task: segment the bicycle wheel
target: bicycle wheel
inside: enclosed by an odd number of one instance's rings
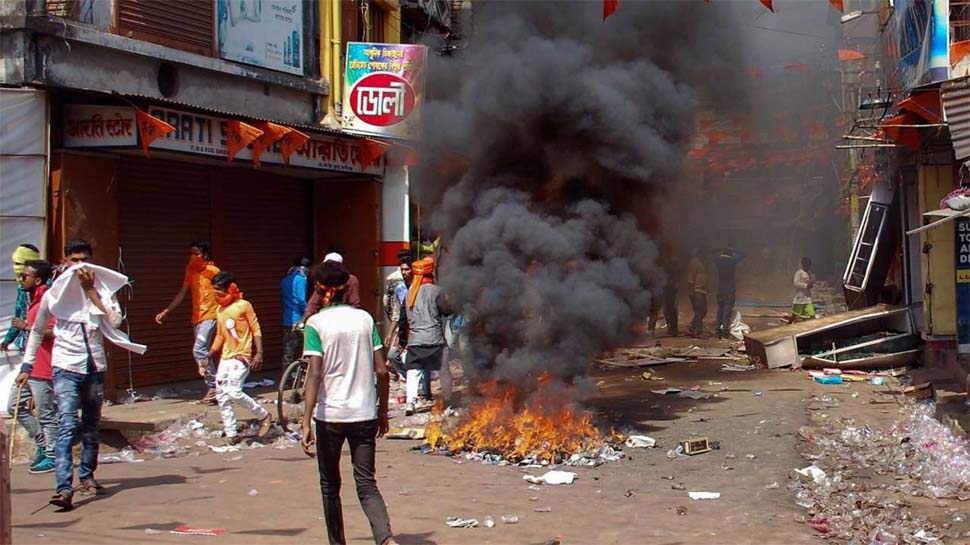
[[[277,406],[280,426],[288,431],[292,431],[287,424],[294,421],[299,422],[302,417],[304,393],[308,363],[304,360],[295,360],[288,365],[282,375],[278,387],[278,395]]]

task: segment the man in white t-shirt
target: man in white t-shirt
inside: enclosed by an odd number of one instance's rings
[[[346,544],[341,503],[339,462],[344,441],[349,443],[358,498],[370,523],[376,545],[396,545],[391,529],[385,503],[377,487],[375,476],[375,459],[376,439],[388,431],[389,374],[381,351],[383,346],[373,318],[366,312],[346,304],[350,275],[342,263],[329,261],[315,267],[314,274],[315,288],[321,300],[322,309],[306,321],[304,333],[304,355],[310,362],[306,385],[305,411],[302,426],[302,445],[307,455],[317,457],[327,530],[331,545]],[[315,443],[319,452],[315,453],[310,449]]]

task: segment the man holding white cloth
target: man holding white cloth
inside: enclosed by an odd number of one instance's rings
[[[78,428],[78,409],[81,413],[82,452],[78,473],[80,484],[78,491],[83,495],[103,494],[104,488],[94,478],[99,452],[101,410],[103,402],[104,377],[107,366],[104,345],[104,338],[125,349],[143,354],[147,347],[131,343],[119,329],[123,318],[115,293],[128,283],[127,277],[111,270],[89,263],[94,251],[88,242],[76,239],[67,242],[64,249],[65,263],[70,268],[60,275],[45,295],[32,326],[23,363],[32,364],[43,340],[45,331],[52,318],[56,318],[52,355],[53,381],[58,410],[58,430],[55,444],[56,488],[50,503],[63,509],[73,509],[73,467],[72,444]]]

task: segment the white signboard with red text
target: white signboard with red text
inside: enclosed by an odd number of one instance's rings
[[[133,108],[120,106],[69,105],[64,105],[64,147],[71,147],[133,146],[137,145],[137,126],[135,122],[136,115]]]
[[[348,130],[361,133],[400,138],[417,138],[423,103],[427,54],[427,47],[419,45],[349,42],[347,46],[344,101],[342,111],[342,124]]]

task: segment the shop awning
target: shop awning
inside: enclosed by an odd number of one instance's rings
[[[907,235],[914,235],[943,225],[961,217],[970,217],[970,209],[964,211],[960,211],[946,208],[930,211],[923,214],[924,217],[935,218],[940,218],[926,225],[906,232]]]
[[[917,152],[920,148],[921,141],[919,131],[915,126],[921,124],[921,119],[914,114],[905,112],[889,118],[880,124],[880,129],[894,141],[899,144],[904,145],[912,151]]]
[[[938,124],[943,121],[942,106],[939,89],[928,89],[930,90],[913,91],[912,95],[900,101],[899,106],[900,110],[916,115],[927,123],[934,124]]]
[[[941,86],[941,96],[945,117],[949,125],[952,144],[957,160],[965,160],[970,157],[970,76],[943,82]]]

